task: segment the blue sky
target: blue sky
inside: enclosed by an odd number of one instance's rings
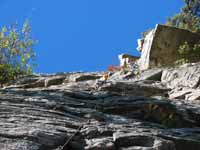
[[[179,11],[183,4],[182,0],[113,0],[0,0],[0,26],[12,24],[12,23],[17,21],[21,23],[27,18],[29,18],[33,31],[33,36],[40,41],[35,48],[37,55],[37,60],[36,58],[37,67],[33,70],[36,72],[51,73],[56,72],[79,71],[87,71],[106,70],[110,64],[118,65],[118,59],[117,54],[124,53],[134,54],[137,46],[137,39],[141,37],[141,32],[146,30],[155,26],[156,23],[165,23],[166,18],[175,14]]]

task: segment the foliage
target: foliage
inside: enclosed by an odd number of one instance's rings
[[[0,64],[0,83],[1,87],[2,85],[7,83],[11,81],[16,79],[19,75],[23,74],[24,73],[20,70],[11,66],[12,65],[4,64]]]
[[[33,48],[36,42],[31,36],[31,28],[28,21],[26,21],[23,25],[21,29],[19,29],[17,24],[14,24],[9,27],[3,26],[0,32],[0,73],[1,71],[0,83],[4,83],[3,82],[8,80],[9,79],[13,79],[17,76],[17,72],[30,73],[32,72],[32,69],[35,56],[35,51],[34,53]],[[8,77],[3,77],[3,75],[7,76]]]
[[[170,26],[172,26],[184,29],[189,30],[193,32],[200,32],[200,4],[199,0],[184,0],[185,4],[185,6],[184,6],[179,14],[177,14],[171,18],[168,19],[166,24]]]
[[[178,14],[177,14],[171,18],[168,19],[166,24],[170,26],[178,27],[179,28],[188,30],[192,32],[199,33],[200,33],[200,1],[198,0],[184,0],[185,4],[180,13]],[[186,42],[181,45],[180,46],[178,50],[178,58],[176,62],[177,66],[178,65],[186,63],[195,62],[199,60],[200,56],[200,41],[195,44],[193,44]]]
[[[185,4],[187,4],[183,7],[182,11],[185,13],[190,13],[196,16],[200,16],[200,1],[198,0],[184,0]]]
[[[166,25],[171,26],[177,27],[183,29],[189,30],[196,33],[197,31],[199,34],[200,30],[200,18],[191,14],[189,14],[181,13],[176,15],[172,18],[169,18],[167,21]]]
[[[189,45],[188,42],[184,42],[184,44],[180,45],[179,49],[178,50],[178,59],[176,63],[177,64],[182,64],[191,62],[195,62],[199,60],[200,58],[200,42],[193,45]]]

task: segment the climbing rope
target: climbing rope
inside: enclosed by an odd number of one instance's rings
[[[75,133],[70,136],[64,144],[63,146],[60,146],[58,150],[67,150],[67,148],[71,140],[79,133],[83,126],[83,125],[84,124],[80,125]]]
[[[70,136],[64,144],[57,149],[55,150],[70,150],[68,148],[69,144],[73,139],[80,131],[83,127],[85,123],[88,124],[86,123],[90,123],[90,122],[89,118],[88,120],[85,121],[87,122],[81,124],[78,128],[76,132]]]

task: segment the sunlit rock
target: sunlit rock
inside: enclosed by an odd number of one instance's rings
[[[153,29],[146,35],[144,39],[140,40],[138,47],[139,50],[141,50],[141,57],[138,62],[139,65],[141,70],[143,70],[148,69],[153,67],[170,66],[174,64],[174,63],[177,59],[177,49],[178,51],[180,45],[187,41],[189,43],[194,43],[199,39],[199,35],[186,30],[176,28],[163,25],[157,24],[155,28]],[[144,42],[141,41],[145,40],[144,41]]]

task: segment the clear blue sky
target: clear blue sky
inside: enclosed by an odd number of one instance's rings
[[[182,0],[0,0],[0,26],[10,24],[17,21],[22,22],[27,18],[29,18],[33,29],[33,34],[39,41],[38,45],[35,47],[37,54],[36,64],[39,65],[35,68],[35,72],[42,72],[46,73],[74,71],[86,71],[105,70],[109,64],[118,64],[118,60],[117,55],[120,53],[127,53],[134,54],[137,46],[136,42],[142,32],[150,28],[154,27],[156,23],[164,23],[167,17],[173,15],[179,11],[183,4]]]

